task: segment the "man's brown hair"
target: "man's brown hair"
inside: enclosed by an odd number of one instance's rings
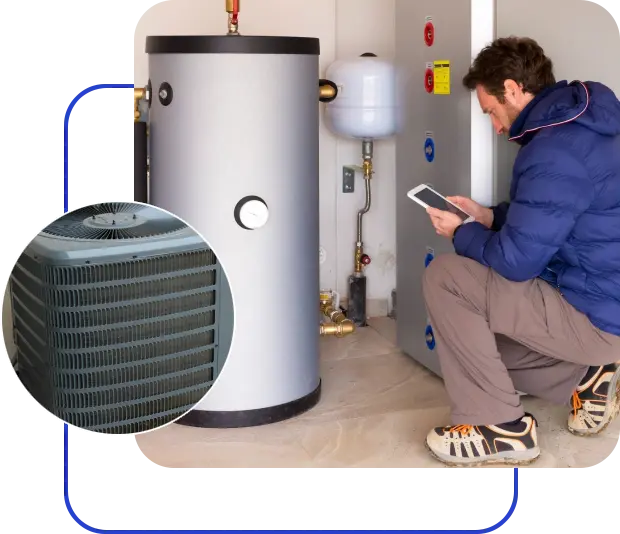
[[[504,96],[505,92],[504,81],[512,80],[521,85],[524,92],[536,95],[546,88],[556,83],[553,71],[553,63],[545,54],[541,46],[535,41],[529,38],[508,37],[498,39],[481,51],[463,80],[464,87],[474,91],[479,84],[491,95],[497,97],[501,104],[505,102]]]

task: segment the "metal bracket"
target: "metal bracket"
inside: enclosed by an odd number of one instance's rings
[[[353,171],[354,172],[363,172],[364,169],[363,166],[357,165],[348,165],[343,168],[348,169],[349,169]]]
[[[357,172],[363,172],[363,167],[356,165],[350,165],[346,166],[343,166],[343,193],[354,193],[355,189],[355,176]]]
[[[138,106],[138,111],[140,115],[139,121],[143,121],[148,123],[149,111],[150,113],[148,100],[145,98],[141,100],[140,99]]]

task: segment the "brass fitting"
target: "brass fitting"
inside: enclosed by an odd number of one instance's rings
[[[332,296],[330,292],[321,292],[319,297],[320,303],[320,308],[322,312],[324,308],[324,307],[332,304]]]
[[[362,260],[363,252],[363,248],[359,243],[357,246],[356,244],[355,257],[355,273],[361,273],[363,269]]]
[[[320,86],[319,91],[319,96],[321,101],[326,100],[326,101],[334,99],[337,95],[337,90],[330,85],[325,84]]]
[[[321,312],[327,317],[334,323],[342,323],[347,320],[345,315],[341,311],[334,308],[331,303],[323,304],[322,302],[321,307]]]
[[[234,22],[232,15],[229,15],[228,30],[228,34],[231,35],[239,35],[239,27],[238,22]]]
[[[365,159],[363,163],[363,168],[364,178],[366,179],[370,179],[372,178],[373,170],[373,165],[372,160],[368,159]]]
[[[355,326],[352,321],[346,320],[345,322],[336,324],[320,324],[320,336],[327,336],[344,337],[351,334],[355,332]]]
[[[323,315],[329,318],[332,322],[328,324],[320,324],[319,332],[321,336],[330,336],[343,337],[355,332],[355,324],[347,318],[341,311],[334,308],[332,302],[332,297],[330,293],[320,293],[320,309]]]
[[[226,10],[228,14],[228,35],[239,35],[239,27],[237,15],[240,10],[240,4],[241,0],[237,0],[236,4],[237,12],[235,12],[235,0],[226,0]]]
[[[140,100],[144,99],[146,94],[146,89],[142,88],[134,88],[134,122],[139,122],[140,117],[141,115],[139,109],[139,104]]]

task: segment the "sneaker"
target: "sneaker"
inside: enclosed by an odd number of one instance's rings
[[[434,457],[443,463],[452,466],[478,466],[488,464],[526,465],[535,461],[540,455],[537,436],[537,422],[533,416],[526,414],[518,423],[486,426],[473,426],[465,425],[435,429],[430,432],[426,441],[426,446]]]
[[[571,433],[582,436],[590,436],[599,434],[604,431],[620,412],[620,364],[613,364],[602,367],[591,368],[584,380],[574,393],[572,401],[573,410],[568,419],[568,428]]]

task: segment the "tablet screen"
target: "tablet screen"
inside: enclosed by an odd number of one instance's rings
[[[428,188],[425,188],[415,194],[416,197],[427,205],[440,210],[451,212],[459,216],[463,221],[467,220],[470,216],[459,209],[444,198]]]

